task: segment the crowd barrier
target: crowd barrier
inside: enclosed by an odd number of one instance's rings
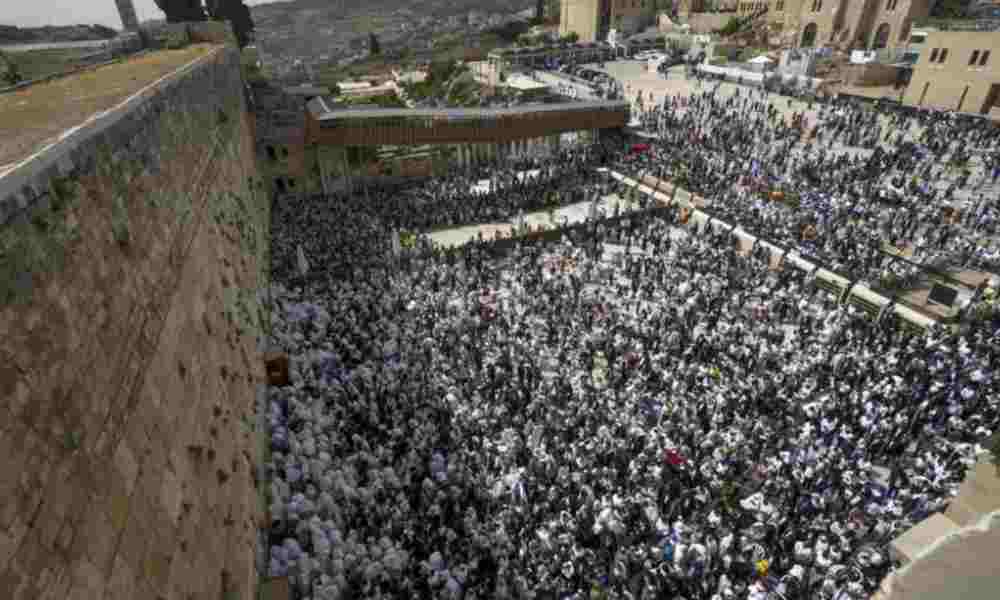
[[[706,223],[715,230],[731,231],[740,239],[752,245],[761,244],[772,254],[776,253],[782,257],[782,262],[790,264],[801,270],[814,275],[816,284],[836,296],[841,303],[849,303],[863,310],[875,318],[882,316],[885,309],[890,308],[893,314],[904,323],[918,330],[925,330],[937,321],[903,304],[879,294],[866,285],[861,284],[803,257],[795,251],[779,243],[770,241],[731,224],[711,214],[709,209],[699,207],[690,202],[678,199],[690,212],[690,223],[703,228]],[[658,202],[671,202],[671,196],[649,185],[611,170],[611,177],[641,192],[654,197]],[[668,192],[673,192],[673,183],[665,185]]]

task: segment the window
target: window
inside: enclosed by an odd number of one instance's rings
[[[971,54],[970,58],[968,62],[968,66],[975,66],[979,59],[980,54],[979,50],[974,50]]]
[[[938,48],[933,48],[931,52],[929,59],[930,64],[931,63],[935,63],[937,61],[939,50]]]
[[[979,66],[985,66],[990,56],[990,50],[984,50],[981,54],[979,62]]]
[[[783,11],[784,7],[784,0],[778,0],[776,3],[776,11]]]
[[[943,64],[947,59],[948,54],[948,50],[947,48],[943,48],[939,56],[939,61],[938,59],[939,64]]]

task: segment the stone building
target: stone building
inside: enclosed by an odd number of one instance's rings
[[[565,36],[574,31],[579,37],[580,41],[586,42],[605,41],[610,30],[616,30],[619,38],[643,31],[646,27],[654,25],[657,12],[672,5],[671,0],[563,0],[561,4],[560,35]]]
[[[994,31],[950,31],[928,31],[927,41],[916,64],[904,98],[906,105],[925,106],[1000,117],[1000,36]]]
[[[899,48],[906,45],[914,22],[929,16],[932,0],[761,0],[757,1],[741,1],[736,8],[740,15],[748,15],[767,9],[766,18],[773,32],[787,39],[797,47],[839,46],[844,48],[873,49]]]

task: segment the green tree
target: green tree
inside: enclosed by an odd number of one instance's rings
[[[19,68],[15,61],[7,54],[0,52],[0,83],[10,86],[16,85],[22,81],[23,77],[20,72]]]
[[[545,20],[551,23],[557,23],[560,21],[561,13],[561,0],[544,0],[545,6],[544,10]]]
[[[200,0],[153,0],[160,10],[164,12],[168,23],[173,23],[189,21],[202,21],[206,20],[206,16],[205,11]]]
[[[933,5],[931,12],[931,17],[944,18],[962,18],[967,17],[969,8],[972,0],[940,0]]]
[[[255,27],[249,8],[240,0],[206,0],[206,9],[211,19],[229,21],[240,48],[246,47],[252,38]]]
[[[449,60],[436,60],[430,64],[428,72],[428,81],[436,85],[442,85],[450,78],[457,68],[455,61]]]
[[[730,17],[724,26],[719,30],[719,34],[724,37],[732,35],[739,31],[741,25],[741,21],[736,17]]]
[[[567,34],[561,38],[561,41],[571,44],[576,44],[579,40],[579,35],[576,31],[572,31]]]

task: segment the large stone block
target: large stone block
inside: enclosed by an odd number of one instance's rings
[[[945,536],[958,532],[959,526],[942,514],[934,514],[909,530],[891,543],[890,550],[895,558],[905,564],[910,562],[934,543]]]
[[[983,515],[1000,509],[1000,476],[997,471],[997,467],[992,462],[992,455],[987,453],[980,457],[976,464],[969,470],[960,488],[957,496],[953,499],[945,513],[952,521],[961,526],[971,525],[978,521]]]

